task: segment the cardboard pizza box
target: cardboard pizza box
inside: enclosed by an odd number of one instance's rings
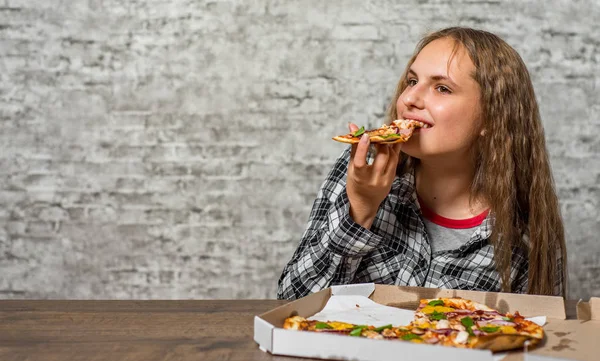
[[[577,319],[566,319],[564,300],[560,297],[428,288],[367,284],[334,286],[291,302],[255,317],[254,322],[254,339],[260,349],[270,354],[323,359],[368,361],[383,360],[452,360],[517,361],[600,360],[600,354],[596,354],[596,347],[600,345],[600,298],[593,298],[588,302],[579,302],[577,308]],[[541,344],[531,350],[521,350],[494,354],[486,350],[472,350],[430,345],[351,337],[345,337],[338,335],[288,330],[282,328],[284,320],[288,317],[297,315],[308,318],[322,311],[332,296],[340,295],[364,296],[378,304],[413,311],[418,307],[421,298],[460,297],[482,303],[501,312],[518,312],[525,316],[546,316],[545,337]]]

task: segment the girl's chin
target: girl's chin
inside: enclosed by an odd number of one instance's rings
[[[420,159],[422,153],[417,150],[418,149],[414,149],[411,147],[403,147],[402,150],[402,152],[414,158]]]

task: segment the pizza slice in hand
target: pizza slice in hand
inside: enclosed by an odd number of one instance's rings
[[[380,128],[369,130],[365,130],[364,126],[355,132],[334,137],[332,139],[340,142],[352,144],[358,143],[364,134],[368,135],[371,143],[381,143],[390,144],[402,142],[406,142],[412,135],[416,128],[430,128],[429,124],[420,121],[400,119],[394,121],[388,125],[384,124]]]

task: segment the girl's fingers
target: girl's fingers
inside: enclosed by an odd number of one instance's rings
[[[353,133],[357,131],[359,129],[357,125],[352,123],[348,122],[348,126],[351,133]],[[351,155],[351,162],[354,157],[357,149],[358,144],[352,144]]]
[[[398,143],[396,144],[389,145],[390,149],[390,155],[387,166],[385,170],[385,174],[388,175],[391,173],[395,175],[396,171],[400,157],[401,147],[402,149],[402,143]]]
[[[359,169],[364,169],[367,165],[367,155],[369,147],[370,140],[368,135],[364,134],[361,138],[358,144],[352,146],[353,155],[351,155],[351,161],[354,166],[354,168]]]
[[[374,171],[376,176],[383,175],[387,168],[390,157],[390,151],[389,145],[382,144],[377,146],[377,153],[374,159],[373,166]]]

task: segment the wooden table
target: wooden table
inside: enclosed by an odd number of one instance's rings
[[[298,358],[272,356],[259,350],[253,339],[253,317],[287,302],[276,300],[208,300],[186,301],[98,301],[0,300],[0,360],[43,360],[47,361],[82,360],[196,360],[251,361],[258,360],[281,361],[298,361]],[[567,311],[569,318],[574,317],[576,301],[567,301]]]

